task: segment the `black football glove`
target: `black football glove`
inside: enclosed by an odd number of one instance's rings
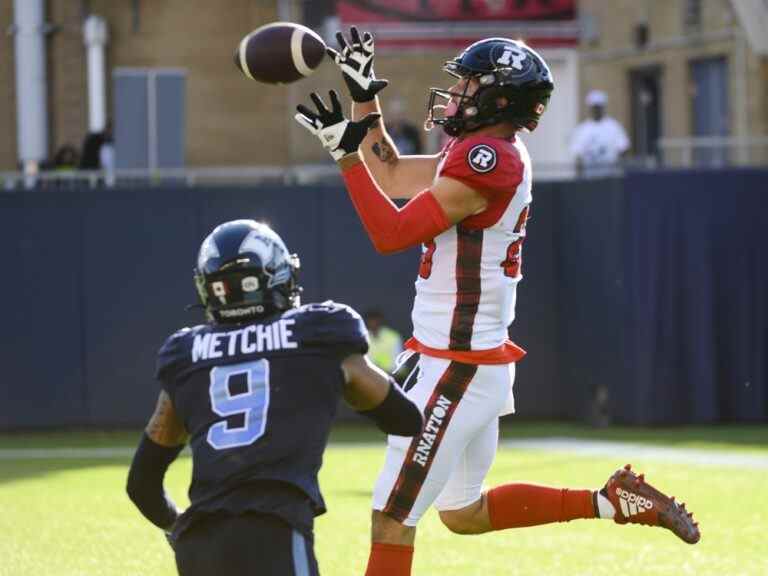
[[[336,161],[351,153],[356,152],[368,131],[381,115],[374,113],[369,114],[357,122],[350,121],[344,117],[341,105],[336,92],[332,89],[329,93],[333,109],[328,110],[322,100],[317,93],[312,92],[310,96],[317,109],[317,113],[302,105],[298,105],[295,119],[311,133],[320,139],[322,144]]]
[[[373,70],[374,44],[373,36],[369,32],[365,32],[361,38],[357,28],[353,26],[350,30],[351,43],[347,42],[342,32],[337,32],[336,36],[339,46],[339,52],[327,46],[326,52],[340,68],[353,100],[359,103],[367,102],[373,100],[378,92],[387,86],[388,81],[383,79],[376,79]]]

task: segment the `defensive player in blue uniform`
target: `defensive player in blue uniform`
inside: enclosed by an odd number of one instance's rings
[[[134,456],[128,478],[127,493],[146,518],[166,532],[174,546],[179,573],[183,576],[252,574],[282,576],[316,575],[318,571],[313,549],[313,518],[326,510],[317,479],[329,431],[340,395],[355,409],[372,418],[388,434],[411,436],[420,430],[423,418],[418,408],[403,396],[395,383],[366,359],[367,335],[363,321],[352,308],[332,302],[299,306],[298,257],[289,253],[280,237],[266,225],[249,220],[239,220],[219,225],[201,244],[195,276],[196,287],[209,322],[174,333],[163,345],[158,355],[157,374],[161,387],[157,405]],[[193,467],[189,508],[181,514],[163,490],[164,473],[188,440],[192,451]]]

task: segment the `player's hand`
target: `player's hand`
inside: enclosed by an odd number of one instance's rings
[[[322,144],[336,161],[351,153],[356,152],[368,131],[381,115],[374,113],[369,114],[357,122],[350,121],[344,117],[341,105],[335,90],[329,92],[332,107],[330,111],[316,92],[309,95],[317,109],[317,113],[302,105],[298,105],[295,119],[312,134],[319,138]]]
[[[367,102],[373,100],[378,92],[387,86],[388,81],[383,79],[376,79],[373,71],[374,43],[373,37],[369,32],[365,32],[361,38],[357,28],[353,26],[350,30],[351,43],[347,40],[341,32],[337,32],[336,36],[339,47],[339,52],[330,47],[326,48],[327,53],[340,68],[353,100],[359,103]]]

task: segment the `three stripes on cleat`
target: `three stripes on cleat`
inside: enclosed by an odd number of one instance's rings
[[[634,516],[652,509],[653,507],[653,502],[648,499],[618,487],[617,486],[616,491],[617,496],[619,496],[619,501],[622,513],[626,517]]]

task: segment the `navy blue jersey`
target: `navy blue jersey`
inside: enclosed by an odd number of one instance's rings
[[[237,513],[251,510],[273,513],[284,518],[299,529],[311,530],[312,518],[326,510],[317,479],[329,431],[344,384],[340,361],[349,354],[366,354],[368,346],[366,329],[360,316],[349,307],[329,301],[321,304],[309,304],[257,322],[234,325],[207,324],[181,330],[167,340],[158,354],[157,376],[189,434],[193,460],[192,482],[189,490],[190,506],[179,525],[183,530],[198,512],[227,511]]]

